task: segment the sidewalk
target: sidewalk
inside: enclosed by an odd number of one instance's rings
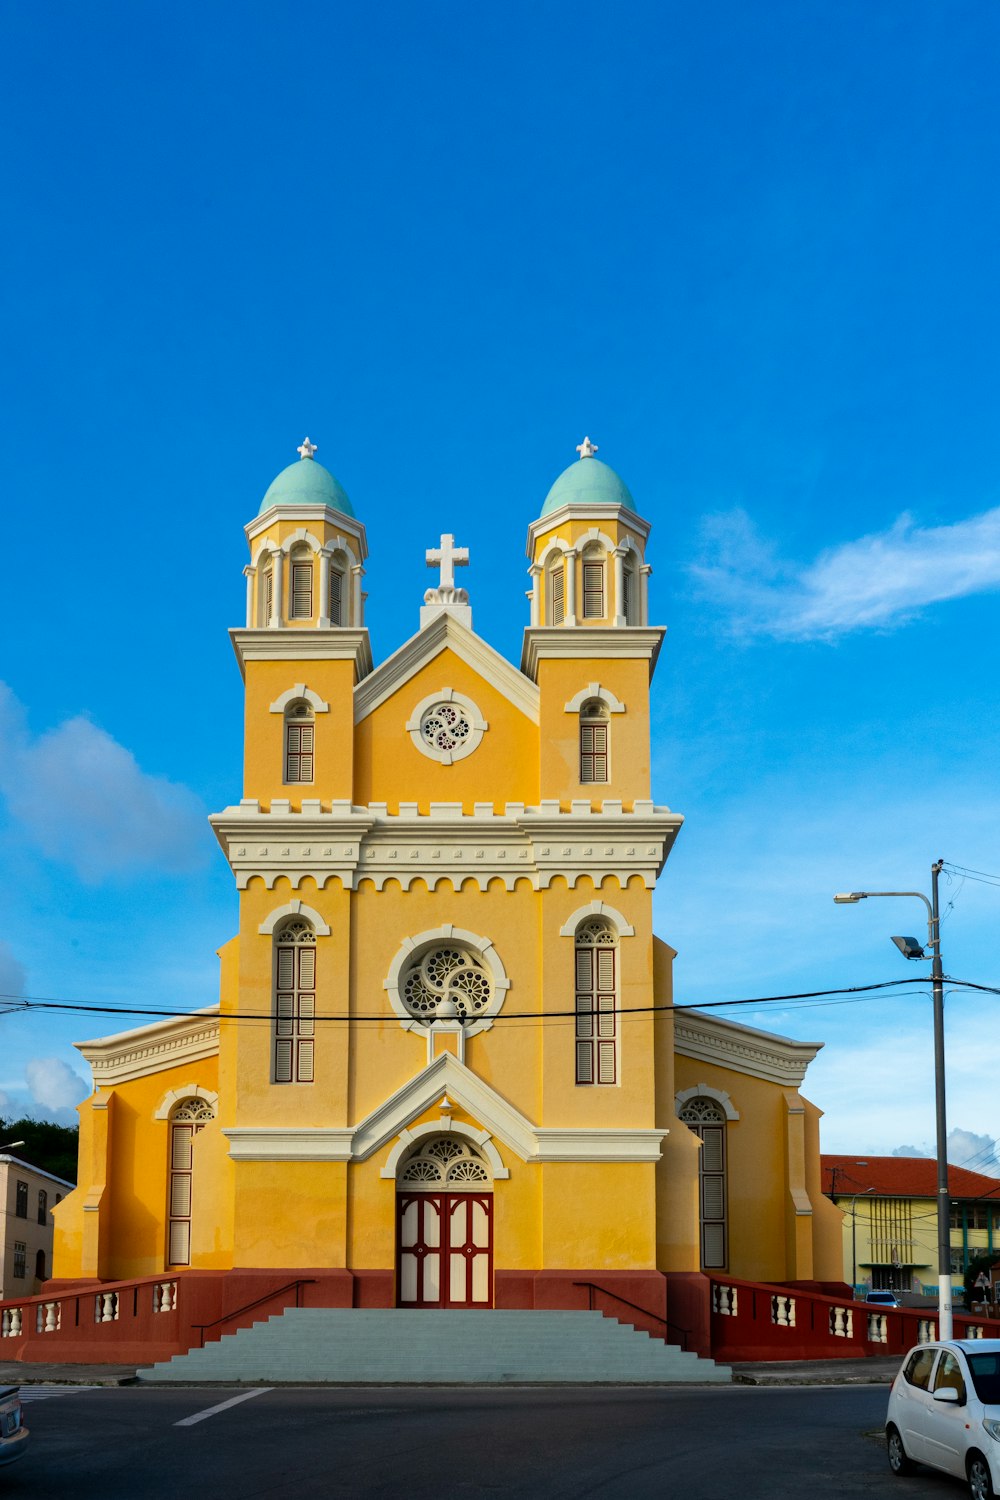
[[[882,1384],[888,1386],[900,1365],[900,1357],[882,1358],[776,1362],[734,1363],[732,1367],[734,1384],[769,1386],[795,1385],[803,1386],[859,1384]],[[136,1382],[135,1366],[96,1364],[48,1364],[1,1362],[0,1367],[0,1385],[62,1384],[96,1386],[120,1386]]]

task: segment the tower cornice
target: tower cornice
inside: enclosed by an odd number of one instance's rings
[[[232,628],[229,633],[242,675],[245,681],[245,663],[249,661],[309,661],[352,660],[355,668],[355,682],[359,682],[372,671],[373,665],[368,628],[334,627],[327,628],[305,627]]]
[[[600,660],[614,658],[648,660],[651,680],[666,631],[665,627],[633,626],[564,625],[534,626],[525,629],[521,665],[522,672],[536,683],[539,662],[544,659],[585,659]]]

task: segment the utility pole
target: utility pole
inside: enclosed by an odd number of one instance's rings
[[[939,876],[944,860],[939,859],[932,866],[931,930],[935,1088],[937,1179],[939,1303],[938,1332],[940,1340],[952,1339],[953,1333],[950,1228],[950,1208],[947,1153],[943,973],[940,939]]]

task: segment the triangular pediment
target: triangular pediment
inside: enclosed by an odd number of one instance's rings
[[[482,677],[534,724],[539,723],[539,691],[535,683],[485,641],[447,612],[443,612],[412,637],[357,685],[354,694],[354,717],[356,725],[377,709],[425,666],[446,650],[450,650]]]
[[[537,1155],[537,1132],[531,1122],[451,1053],[443,1053],[383,1103],[355,1128],[352,1145],[354,1158],[364,1160],[390,1141],[446,1094],[482,1127],[525,1161]]]

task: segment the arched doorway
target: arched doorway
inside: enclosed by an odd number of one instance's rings
[[[472,1143],[456,1135],[439,1135],[425,1141],[403,1161],[397,1174],[397,1303],[398,1307],[467,1309],[492,1307],[493,1247],[492,1243],[493,1201],[491,1174],[486,1160]]]

